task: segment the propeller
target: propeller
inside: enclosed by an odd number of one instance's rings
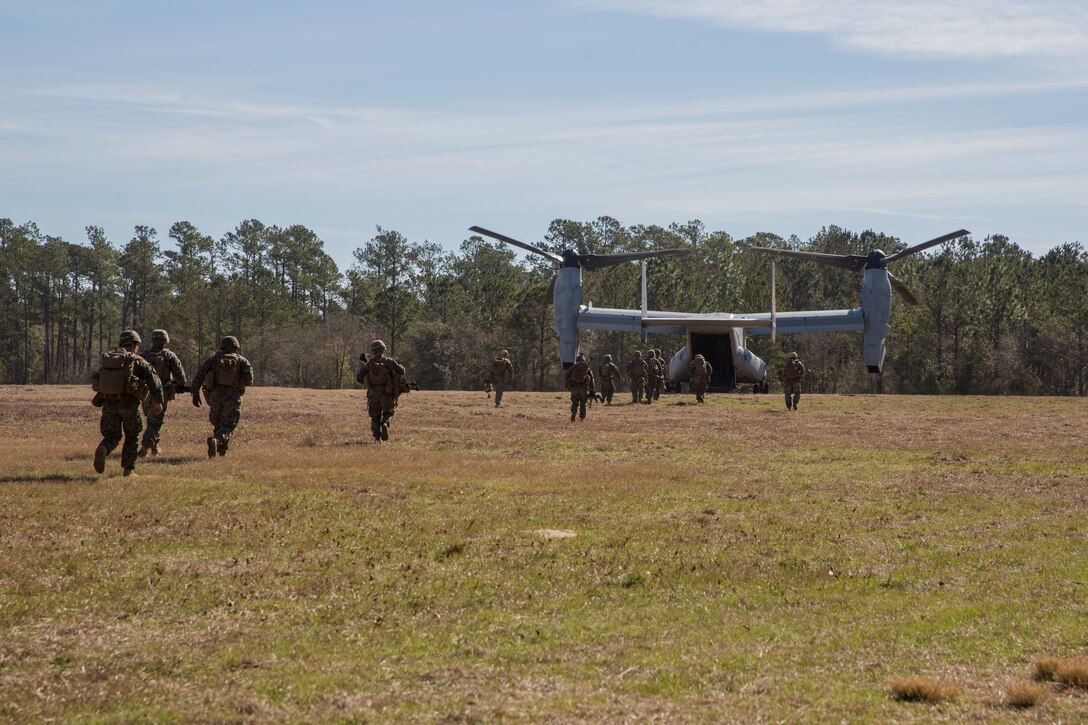
[[[692,250],[680,248],[608,254],[580,254],[571,249],[564,250],[561,256],[498,233],[474,225],[470,230],[545,257],[560,267],[576,267],[588,270],[597,270],[631,261],[663,256],[674,256],[688,254]]]
[[[871,251],[866,255],[843,255],[759,247],[750,247],[750,249],[784,256],[804,259],[855,271],[866,269],[886,269],[889,263],[922,251],[929,248],[971,234],[966,230],[962,229],[927,241],[887,256],[882,250],[876,249]],[[903,282],[888,272],[889,281],[894,291],[909,305],[917,305],[918,301]]]

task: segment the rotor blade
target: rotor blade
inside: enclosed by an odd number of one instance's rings
[[[868,258],[860,255],[842,255],[792,250],[758,247],[753,246],[747,248],[755,251],[766,252],[783,256],[800,258],[846,269],[857,270],[863,269]]]
[[[911,255],[929,248],[970,234],[968,230],[962,229],[911,247],[886,257],[884,262],[889,263],[898,259]]]
[[[626,262],[662,256],[672,256],[689,254],[692,250],[688,249],[675,249],[669,249],[610,254],[578,254],[578,262],[585,270],[594,270],[616,265]]]
[[[917,300],[904,283],[889,272],[888,274],[889,280],[893,289],[902,299],[905,303],[911,306],[916,306],[919,304]]]
[[[478,226],[472,226],[469,230],[490,237],[545,257],[554,263],[560,265],[564,262],[562,257],[529,244],[521,242],[512,238],[483,228]]]

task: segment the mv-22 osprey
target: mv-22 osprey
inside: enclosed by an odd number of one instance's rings
[[[682,248],[611,254],[580,254],[569,248],[559,255],[474,225],[470,230],[545,257],[559,269],[549,291],[559,343],[559,356],[564,368],[572,367],[579,350],[578,329],[600,329],[642,334],[686,334],[688,344],[678,351],[669,362],[669,380],[675,384],[688,380],[690,362],[695,354],[702,354],[713,366],[712,390],[731,391],[740,383],[763,385],[766,381],[766,363],[745,347],[745,330],[750,334],[788,333],[862,331],[865,363],[871,373],[881,373],[884,364],[893,290],[910,306],[918,303],[905,285],[888,271],[887,264],[970,233],[962,229],[889,255],[878,249],[863,255],[842,255],[749,246],[748,250],[804,259],[857,271],[864,270],[860,307],[842,310],[775,312],[773,265],[771,311],[767,313],[736,314],[726,313],[691,313],[647,310],[645,260],[653,257],[683,255],[693,250]],[[582,304],[582,270],[600,269],[631,261],[643,261],[641,310],[602,308]]]

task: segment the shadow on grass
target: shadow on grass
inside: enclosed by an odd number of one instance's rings
[[[47,474],[9,475],[0,477],[0,484],[7,483],[49,483],[53,482],[64,483],[89,482],[96,481],[98,477],[90,474],[75,474],[53,473]]]

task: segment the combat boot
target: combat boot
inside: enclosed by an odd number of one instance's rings
[[[228,447],[228,441],[224,440],[217,440],[217,451],[219,456],[222,457],[226,455]]]
[[[123,471],[123,477],[137,477],[135,473],[133,468],[124,468]]]
[[[150,450],[150,454],[154,457],[158,457],[161,453],[160,446],[156,443],[152,443]]]
[[[381,441],[388,441],[389,437],[389,426],[388,422],[384,421],[379,425],[379,433]]]
[[[142,444],[137,452],[137,457],[142,458],[146,457],[150,447],[147,443]]]
[[[106,460],[108,453],[104,446],[100,445],[95,449],[93,466],[95,471],[100,474],[104,473]]]
[[[217,451],[217,443],[216,439],[213,435],[212,437],[208,437],[206,441],[207,445],[207,452],[208,458],[215,458]]]
[[[570,422],[573,423],[575,422],[576,417],[576,413],[574,412],[572,412],[570,418]]]

